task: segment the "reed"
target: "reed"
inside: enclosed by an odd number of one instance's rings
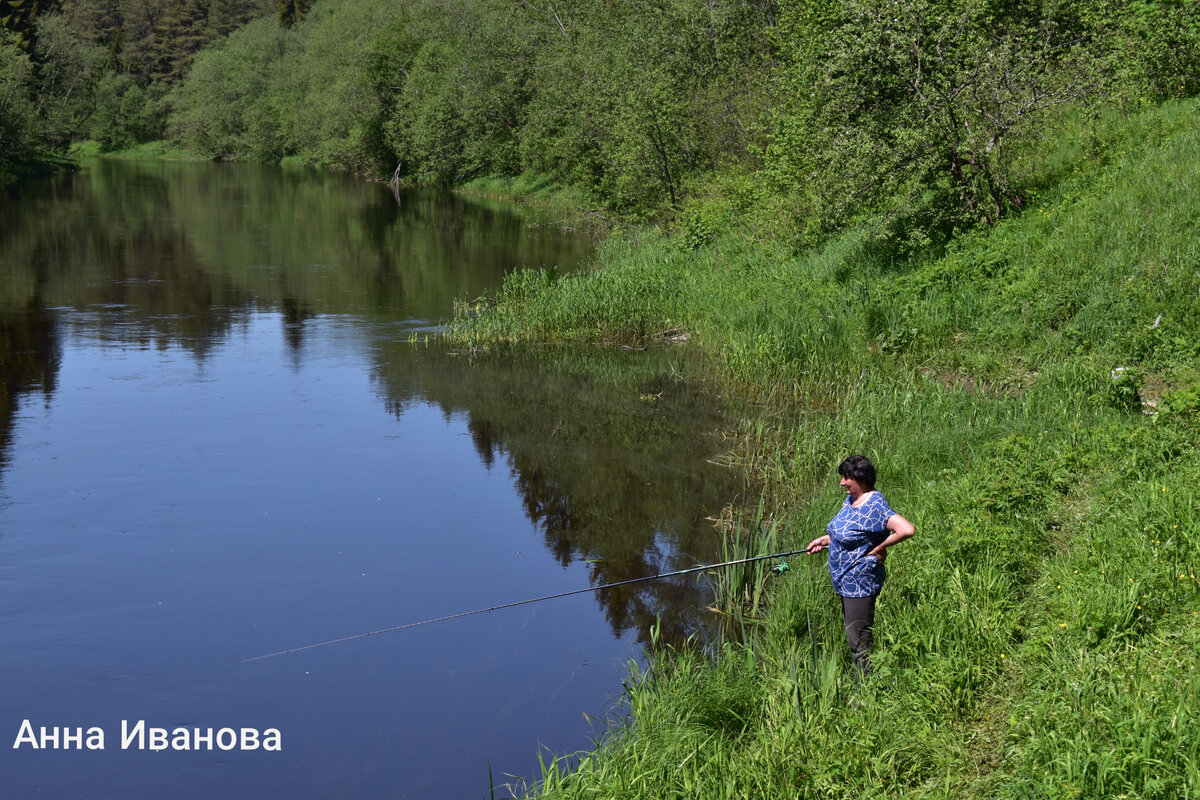
[[[768,582],[776,574],[772,571],[782,562],[771,563],[768,559],[733,565],[709,572],[706,576],[713,593],[712,610],[720,616],[726,639],[745,641],[746,625],[762,625],[761,613],[764,609]],[[729,520],[722,538],[722,563],[743,560],[780,552],[777,524],[765,517],[765,504],[760,502],[753,517]]]

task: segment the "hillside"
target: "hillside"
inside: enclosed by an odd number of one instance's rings
[[[1073,130],[1047,144],[1031,168],[1048,173],[1034,204],[996,226],[957,238],[937,256],[897,257],[867,231],[855,230],[819,250],[799,252],[732,232],[694,250],[680,237],[616,236],[606,244],[598,271],[575,278],[525,271],[508,280],[495,303],[452,333],[461,345],[494,352],[520,341],[634,342],[677,328],[710,357],[708,379],[758,395],[764,405],[737,454],[760,480],[774,510],[770,543],[744,533],[759,528],[751,514],[740,528],[746,553],[800,547],[821,531],[840,500],[833,468],[846,453],[864,452],[880,465],[880,488],[919,531],[888,560],[890,578],[880,601],[874,676],[854,691],[837,606],[821,556],[778,577],[747,575],[767,583],[768,605],[738,644],[726,644],[708,660],[686,653],[660,653],[650,670],[629,679],[629,720],[595,753],[550,764],[543,791],[549,797],[1189,797],[1200,791],[1200,746],[1192,735],[1199,709],[1200,593],[1195,489],[1200,475],[1200,105],[1189,100]]]

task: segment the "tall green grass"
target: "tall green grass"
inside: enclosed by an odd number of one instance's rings
[[[607,241],[591,274],[520,273],[505,283],[494,305],[460,321],[448,335],[477,351],[547,341],[686,346],[704,353],[699,372],[760,402],[734,455],[763,487],[763,509],[742,509],[743,530],[770,534],[779,550],[799,547],[821,532],[841,500],[832,468],[849,452],[866,452],[880,468],[879,487],[919,531],[888,557],[889,579],[878,606],[873,674],[856,686],[823,556],[799,558],[783,577],[730,576],[724,595],[765,623],[729,640],[708,659],[693,651],[654,654],[648,671],[630,672],[624,718],[591,753],[547,762],[539,792],[546,797],[806,797],[1186,798],[1200,796],[1200,738],[1193,736],[1200,707],[1200,524],[1195,489],[1200,481],[1200,102],[1150,109],[1136,117],[1066,130],[1029,164],[1040,194],[1024,214],[952,242],[944,251],[902,261],[864,229],[810,253],[728,232],[696,250],[681,237],[633,232]]]

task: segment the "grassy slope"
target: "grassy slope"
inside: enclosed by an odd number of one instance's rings
[[[1159,108],[1104,129],[1060,138],[1028,168],[1042,174],[1043,192],[1022,216],[956,242],[944,255],[917,263],[895,263],[865,235],[849,235],[821,252],[797,255],[732,233],[695,252],[655,235],[613,237],[602,254],[604,269],[578,279],[528,271],[505,283],[496,307],[452,334],[481,348],[505,341],[637,340],[681,327],[711,356],[715,376],[763,396],[771,412],[750,423],[742,456],[766,487],[786,546],[819,534],[840,499],[831,468],[848,452],[867,452],[880,466],[880,487],[919,532],[889,559],[890,579],[880,604],[875,675],[848,706],[845,645],[823,561],[804,562],[772,585],[764,635],[705,660],[686,655],[656,660],[653,676],[632,676],[628,695],[632,728],[610,738],[598,753],[548,766],[544,792],[554,797],[1194,797],[1200,794],[1200,669],[1200,522],[1195,495],[1200,467],[1200,103]]]
[[[210,161],[211,157],[196,154],[179,148],[168,140],[158,140],[139,144],[123,150],[106,152],[102,151],[99,143],[89,140],[74,144],[68,154],[73,158],[102,158],[147,160]]]

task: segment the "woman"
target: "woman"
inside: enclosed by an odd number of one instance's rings
[[[835,591],[841,596],[845,631],[855,665],[862,675],[870,671],[869,659],[873,646],[872,631],[875,603],[886,576],[884,565],[887,548],[913,536],[916,530],[908,520],[894,512],[882,494],[874,489],[876,473],[873,464],[864,456],[854,454],[839,464],[840,483],[847,495],[842,507],[827,527],[828,534],[811,541],[806,550],[811,555],[829,547],[829,567]]]

